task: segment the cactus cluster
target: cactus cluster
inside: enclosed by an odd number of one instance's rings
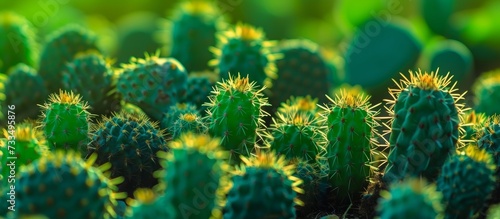
[[[2,2],[0,16],[0,171],[0,218],[98,218],[103,219],[226,218],[497,218],[500,189],[500,109],[497,105],[500,85],[500,49],[498,25],[500,4],[495,0],[469,1],[426,0],[395,2],[365,0],[351,1],[259,0],[243,1],[173,0],[160,3],[127,1],[118,7],[108,2],[85,2],[24,0],[26,4]]]

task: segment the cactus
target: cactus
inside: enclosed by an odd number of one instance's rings
[[[78,53],[90,51],[100,51],[96,44],[97,42],[96,36],[85,29],[83,27],[70,25],[62,28],[51,35],[45,44],[41,53],[38,74],[44,79],[45,85],[50,93],[54,93],[63,87],[63,81],[62,81],[64,69],[67,62],[71,62]]]
[[[406,218],[410,219],[433,218],[441,218],[442,216],[443,207],[441,201],[442,194],[436,190],[436,184],[428,184],[425,179],[408,178],[400,182],[391,184],[388,191],[381,191],[381,198],[378,203],[376,211],[377,210],[381,219],[391,219]]]
[[[0,72],[4,73],[8,73],[10,68],[15,66],[20,63],[23,63],[31,67],[35,67],[35,62],[38,46],[36,42],[35,28],[32,25],[27,19],[13,12],[0,12],[0,51],[3,51],[0,55]]]
[[[163,206],[161,206],[160,200],[162,199],[157,196],[153,190],[146,188],[138,188],[134,193],[135,200],[131,199],[127,200],[128,205],[131,206],[126,212],[124,219],[149,219],[166,218],[170,218],[168,213]]]
[[[466,112],[465,113],[463,117],[462,116],[463,120],[461,123],[464,129],[464,132],[461,138],[464,142],[467,141],[477,141],[479,136],[478,135],[481,129],[487,126],[487,116],[483,113],[476,113],[475,110],[471,110]]]
[[[182,2],[175,11],[177,12],[172,16],[169,31],[171,34],[169,42],[170,50],[170,56],[178,60],[190,71],[203,71],[209,69],[208,63],[213,57],[212,53],[209,50],[210,47],[216,46],[216,33],[223,28],[223,22],[221,18],[220,13],[214,4],[204,1],[197,0],[195,1],[190,1]]]
[[[235,170],[232,177],[232,185],[227,195],[224,218],[295,218],[296,214],[295,205],[304,205],[297,197],[297,193],[304,193],[299,187],[302,182],[301,180],[293,176],[295,169],[294,165],[288,165],[286,160],[283,155],[278,157],[271,153],[264,152],[254,157],[249,158],[241,157],[244,164]]]
[[[455,153],[455,149],[459,147],[459,124],[463,109],[463,104],[459,103],[464,94],[458,94],[455,85],[448,87],[453,77],[445,76],[439,76],[437,72],[426,73],[410,71],[410,79],[405,77],[397,84],[398,88],[389,90],[393,100],[387,100],[388,105],[387,109],[391,118],[386,125],[389,136],[389,149],[388,162],[385,169],[384,182],[389,183],[402,179],[407,176],[423,176],[430,180],[434,180],[445,161],[449,156]]]
[[[316,159],[320,153],[324,151],[322,143],[323,137],[320,132],[319,127],[315,124],[315,120],[310,120],[306,113],[300,113],[296,110],[291,110],[285,114],[281,113],[277,113],[277,120],[273,119],[274,124],[270,129],[272,136],[270,143],[270,149],[274,151],[279,155],[285,155],[285,158],[289,160],[296,159],[300,159],[309,163],[312,164],[316,163]]]
[[[370,166],[373,161],[374,148],[376,144],[375,138],[379,135],[376,130],[379,125],[377,117],[378,112],[373,109],[379,105],[372,105],[369,101],[370,96],[366,96],[362,94],[354,94],[350,93],[346,90],[332,99],[328,96],[330,104],[322,106],[323,110],[321,117],[325,141],[327,142],[325,147],[326,151],[325,158],[329,166],[329,170],[328,174],[331,185],[336,188],[337,198],[341,200],[361,193],[368,184],[368,179],[371,174]]]
[[[39,114],[39,109],[33,106],[44,101],[49,95],[48,91],[44,86],[43,80],[36,72],[36,70],[22,63],[13,67],[4,85],[5,95],[5,101],[3,101],[2,105],[4,115],[7,115],[7,110],[9,105],[14,105],[16,108],[16,120],[19,122],[28,119],[35,119]]]
[[[81,96],[72,92],[61,91],[57,94],[51,94],[48,102],[40,106],[42,109],[41,123],[42,129],[51,150],[58,150],[62,149],[67,150],[73,150],[84,153],[88,142],[89,125],[90,119],[92,115],[87,111],[88,107],[87,103],[81,100]]]
[[[88,145],[88,150],[87,157],[93,153],[97,153],[98,157],[96,163],[101,164],[108,162],[112,164],[111,173],[111,177],[123,176],[125,180],[119,187],[119,191],[126,192],[131,197],[137,188],[151,188],[159,182],[152,174],[161,168],[156,153],[159,151],[167,151],[166,141],[163,136],[163,130],[158,130],[156,122],[150,122],[146,115],[142,114],[133,114],[122,111],[108,117],[104,117],[93,129],[91,140]]]
[[[364,30],[371,29],[368,25],[372,22],[368,22],[361,26],[348,46],[344,54],[346,82],[352,85],[360,85],[369,91],[373,95],[379,95],[379,92],[386,91],[387,87],[390,83],[392,78],[396,77],[398,72],[405,71],[412,68],[416,63],[420,55],[421,49],[421,44],[407,26],[400,24],[384,22],[380,23],[380,31],[375,35],[368,37]],[[383,57],[391,57],[391,61],[384,61]]]
[[[173,106],[170,106],[164,115],[161,121],[160,126],[162,129],[173,130],[174,124],[179,118],[181,114],[189,113],[194,114],[199,114],[197,108],[193,105],[189,103],[178,103]]]
[[[438,190],[442,192],[443,196],[443,202],[446,203],[446,218],[452,219],[455,218],[470,218],[474,213],[480,209],[495,188],[495,172],[496,166],[492,157],[486,150],[480,149],[475,145],[469,145],[464,151],[449,158],[443,166],[440,175],[437,180]]]
[[[209,128],[209,133],[213,136],[222,138],[221,145],[224,150],[230,151],[230,155],[229,159],[231,164],[236,164],[240,162],[239,155],[249,156],[254,152],[257,146],[256,141],[262,138],[265,133],[265,127],[262,118],[269,115],[260,108],[268,105],[267,98],[262,97],[262,90],[256,90],[255,82],[250,82],[248,76],[243,78],[239,74],[237,77],[229,76],[229,79],[218,83],[210,97],[210,102],[205,105],[208,107],[208,113],[207,120]]]
[[[495,114],[500,114],[500,109],[495,102],[500,98],[500,69],[491,71],[481,74],[476,80],[473,85],[474,101],[474,108],[477,112],[486,114],[487,116],[491,116]]]
[[[319,51],[319,46],[313,42],[308,40],[285,40],[279,46],[278,53],[282,54],[283,58],[276,61],[278,79],[273,82],[272,92],[273,94],[270,99],[272,105],[277,106],[286,100],[291,96],[302,96],[309,95],[318,99],[321,104],[328,100],[324,96],[328,94],[333,84],[338,83],[333,80],[334,76],[326,60]]]
[[[81,95],[83,100],[87,102],[92,107],[88,110],[94,114],[102,114],[106,115],[112,112],[119,111],[120,105],[119,99],[116,92],[116,88],[113,79],[113,71],[108,60],[107,62],[100,54],[95,53],[91,53],[79,56],[76,56],[72,62],[66,64],[63,74],[63,88],[66,90],[70,90]]]
[[[38,214],[53,218],[112,218],[116,215],[112,208],[116,203],[115,198],[121,198],[124,194],[120,193],[116,193],[116,185],[122,181],[122,178],[117,178],[109,179],[107,171],[110,167],[108,163],[99,167],[93,167],[93,162],[96,158],[95,155],[86,161],[81,160],[80,155],[70,151],[66,153],[59,151],[54,154],[50,153],[34,162],[21,171],[19,178],[16,182],[16,201],[20,202],[15,211],[25,214]]]
[[[227,183],[226,172],[229,166],[224,162],[228,155],[220,149],[219,139],[213,138],[204,134],[185,133],[169,144],[171,150],[167,153],[159,153],[158,156],[163,158],[162,164],[165,169],[157,175],[163,183],[165,190],[164,196],[161,200],[161,204],[169,212],[170,218],[220,218],[222,212],[220,204],[224,197],[224,189]]]
[[[145,59],[132,59],[130,64],[125,65],[122,73],[119,77],[117,83],[117,89],[125,101],[129,102],[138,106],[152,119],[158,121],[163,117],[163,114],[168,107],[176,104],[179,100],[185,96],[187,87],[187,73],[182,64],[172,58],[160,58],[157,53],[152,55],[147,55]]]
[[[199,115],[200,114],[190,113],[184,113],[179,116],[179,117],[174,123],[171,130],[170,129],[170,133],[172,133],[172,138],[175,139],[179,137],[184,133],[191,132],[198,134],[204,134],[208,132],[208,128],[205,124],[203,120]]]
[[[219,44],[218,48],[212,47],[211,51],[217,57],[209,62],[209,66],[216,66],[216,69],[222,79],[229,79],[229,75],[232,74],[240,73],[244,75],[249,75],[250,80],[255,82],[257,85],[269,88],[272,86],[272,81],[277,78],[276,71],[275,60],[279,58],[279,55],[272,53],[271,48],[275,44],[269,41],[265,41],[263,32],[249,25],[239,23],[233,29],[229,30],[219,37]]]
[[[42,132],[36,128],[34,123],[30,121],[24,121],[24,122],[16,124],[15,129],[10,132],[3,128],[3,139],[0,139],[0,154],[1,152],[0,160],[2,164],[0,174],[3,176],[4,180],[2,180],[3,184],[7,184],[8,180],[8,176],[11,169],[13,167],[15,172],[18,173],[20,168],[29,164],[48,153],[48,146]],[[15,165],[13,166],[9,166],[9,157],[15,157]],[[10,149],[14,148],[15,154],[9,153]]]

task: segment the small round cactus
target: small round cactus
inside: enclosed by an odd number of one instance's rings
[[[275,44],[269,41],[265,41],[263,32],[250,25],[240,23],[220,36],[218,48],[212,48],[212,51],[216,57],[216,59],[210,61],[208,65],[216,66],[217,71],[222,79],[226,79],[230,78],[230,74],[235,74],[240,73],[244,75],[249,75],[250,80],[255,81],[256,84],[260,86],[264,86],[268,88],[272,87],[272,81],[277,78],[275,62],[280,56],[277,55],[271,52],[271,47]]]
[[[97,156],[92,156],[86,161],[82,160],[79,154],[72,151],[65,152],[61,151],[57,151],[41,158],[29,165],[19,173],[19,178],[16,182],[16,197],[19,202],[19,205],[16,210],[25,214],[36,214],[43,215],[49,218],[114,218],[115,214],[113,207],[116,203],[116,198],[121,198],[125,194],[116,192],[116,185],[122,182],[124,178],[116,178],[110,179],[107,171],[111,165],[107,164],[96,167],[92,166]]]
[[[208,132],[208,128],[199,114],[195,113],[185,113],[180,115],[178,119],[174,122],[172,129],[171,128],[170,133],[172,133],[172,138],[175,139],[179,137],[183,134],[185,133],[192,132],[198,134],[204,134]]]
[[[234,171],[232,179],[233,182],[227,196],[224,218],[240,218],[244,219],[257,218],[295,218],[296,214],[295,205],[303,205],[303,202],[297,198],[297,193],[304,193],[299,187],[302,182],[299,178],[293,176],[295,169],[295,165],[288,165],[286,160],[283,155],[278,157],[271,153],[263,152],[255,157],[247,158],[242,156],[243,164]]]
[[[90,51],[99,51],[97,44],[97,39],[95,35],[82,27],[73,25],[69,25],[62,28],[48,37],[48,41],[44,46],[40,56],[40,63],[38,72],[43,79],[44,79],[45,85],[50,93],[54,93],[63,88],[63,73],[67,62],[71,62],[77,54]]]
[[[159,182],[152,174],[161,168],[158,158],[155,154],[159,151],[166,151],[168,150],[162,129],[158,129],[156,122],[150,122],[148,117],[143,114],[133,114],[121,111],[108,117],[104,117],[93,129],[88,147],[87,157],[96,152],[98,156],[96,164],[112,163],[111,174],[112,177],[124,176],[125,182],[119,186],[119,190],[125,192],[131,197],[137,188],[151,188]]]
[[[475,145],[469,145],[464,151],[456,155],[450,157],[443,166],[440,175],[437,180],[438,190],[442,192],[443,196],[443,201],[446,205],[446,219],[469,218],[480,209],[490,196],[495,187],[496,180],[495,175],[496,166],[492,157],[486,150],[480,149]]]
[[[41,106],[43,110],[42,113],[41,125],[45,136],[52,151],[61,149],[68,150],[74,150],[83,153],[86,151],[86,146],[88,142],[89,126],[91,115],[87,110],[88,106],[86,102],[82,101],[81,96],[72,92],[62,91],[62,90],[57,94],[50,95],[48,102]]]
[[[112,112],[119,111],[120,105],[120,100],[117,95],[113,77],[114,75],[110,62],[106,60],[99,53],[90,53],[76,56],[73,61],[66,64],[63,73],[63,85],[64,89],[73,91],[81,95],[83,100],[87,102],[90,107],[89,111],[94,114],[108,115]]]
[[[400,182],[392,183],[388,191],[381,191],[381,198],[377,206],[377,212],[379,213],[380,219],[393,219],[406,218],[411,219],[434,218],[438,218],[442,217],[443,205],[442,207],[441,200],[442,194],[436,190],[436,184],[427,184],[425,179],[408,178]]]
[[[118,78],[117,85],[117,90],[122,96],[124,100],[139,107],[152,119],[159,122],[168,108],[177,103],[186,95],[187,83],[187,73],[182,64],[175,59],[171,58],[160,58],[157,53],[153,55],[149,55],[144,59],[139,59],[133,58],[130,64],[123,65],[123,71]]]

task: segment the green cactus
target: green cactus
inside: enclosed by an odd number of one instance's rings
[[[170,218],[170,217],[167,211],[160,201],[162,200],[152,189],[144,188],[138,188],[134,193],[135,200],[127,200],[129,206],[131,206],[125,213],[125,219],[149,219],[166,218]]]
[[[464,151],[449,158],[443,166],[440,175],[437,180],[438,190],[442,192],[443,196],[443,201],[446,205],[446,219],[465,218],[469,218],[480,209],[490,196],[495,187],[495,172],[496,166],[492,157],[486,150],[480,149],[475,145],[470,145]]]
[[[295,165],[288,165],[286,160],[283,155],[278,157],[271,153],[267,153],[263,152],[255,157],[248,158],[242,157],[244,164],[235,170],[232,177],[232,185],[228,191],[224,215],[222,217],[226,219],[237,218],[245,219],[256,218],[295,218],[296,214],[295,205],[303,205],[303,202],[297,198],[297,193],[304,193],[298,186],[303,182],[298,178],[293,176],[295,169]]]
[[[327,101],[326,94],[328,94],[333,84],[336,84],[333,73],[325,58],[321,53],[317,44],[308,40],[286,40],[281,43],[277,49],[278,53],[283,55],[283,58],[276,61],[278,80],[273,81],[273,86],[271,90],[273,94],[270,98],[271,105],[277,106],[285,101],[291,96],[302,96],[309,95],[314,98],[318,98],[319,102],[323,103]]]
[[[410,71],[409,79],[405,77],[397,84],[398,88],[389,90],[393,100],[386,100],[390,106],[386,107],[391,118],[386,125],[390,134],[388,141],[390,150],[384,176],[384,182],[390,183],[408,176],[422,176],[430,180],[434,180],[445,161],[449,156],[455,153],[455,149],[459,147],[459,124],[463,106],[460,102],[464,94],[458,94],[454,86],[448,87],[452,79],[448,76],[439,76],[437,72],[426,73]]]
[[[184,133],[191,132],[198,134],[203,134],[208,133],[208,128],[199,114],[195,113],[184,113],[179,116],[179,117],[174,123],[171,130],[170,129],[170,133],[172,133],[172,138],[175,139],[179,137]]]
[[[265,126],[262,118],[269,115],[260,108],[268,105],[267,98],[262,97],[262,90],[256,90],[255,82],[249,82],[249,77],[241,77],[239,74],[236,78],[230,75],[228,80],[224,80],[218,83],[210,97],[210,103],[205,104],[208,108],[208,113],[207,120],[209,128],[209,132],[212,136],[222,138],[221,145],[223,149],[229,151],[230,155],[229,159],[231,164],[236,164],[240,162],[239,155],[249,156],[257,149],[256,141],[262,138],[265,133]]]
[[[220,218],[222,211],[220,204],[224,197],[224,188],[226,188],[228,183],[226,171],[230,168],[225,161],[227,154],[221,150],[219,140],[204,134],[185,133],[169,144],[171,150],[167,153],[159,153],[158,156],[163,158],[162,164],[165,169],[157,175],[160,179],[165,190],[163,197],[160,204],[169,212],[170,218]]]
[[[255,82],[258,86],[264,86],[268,88],[272,87],[272,81],[277,78],[275,62],[280,56],[271,52],[271,49],[274,45],[274,43],[264,39],[264,32],[249,25],[240,23],[220,36],[218,48],[212,47],[212,51],[217,58],[212,60],[209,63],[210,66],[216,66],[216,69],[222,79],[229,79],[229,75],[232,74],[240,73],[244,75],[249,75],[250,80]]]
[[[3,51],[0,55],[0,72],[4,73],[8,73],[10,68],[15,66],[20,63],[23,63],[31,67],[35,67],[35,61],[38,50],[38,45],[36,42],[36,38],[35,29],[31,23],[25,18],[13,12],[0,12],[0,51]]]
[[[28,166],[19,173],[19,178],[16,182],[16,201],[20,202],[15,211],[25,214],[39,214],[51,218],[114,218],[115,214],[113,207],[116,203],[115,199],[120,198],[125,194],[116,192],[116,184],[121,183],[122,178],[117,178],[109,179],[107,171],[110,166],[108,164],[97,167],[92,166],[96,158],[94,154],[88,161],[81,160],[80,155],[71,151],[67,153],[59,151],[54,154],[50,153],[46,156],[42,157]]]
[[[454,28],[452,24],[452,17],[458,5],[459,1],[453,0],[438,0],[434,1],[430,0],[423,0],[421,7],[421,14],[428,27],[434,32],[440,35],[448,37],[452,37],[456,34]]]
[[[373,163],[376,143],[376,138],[380,135],[376,132],[379,125],[377,117],[378,112],[373,109],[379,105],[372,105],[369,101],[370,96],[360,94],[350,93],[346,90],[332,100],[329,96],[330,104],[322,106],[323,110],[321,116],[325,141],[327,142],[325,147],[326,153],[324,156],[329,166],[329,170],[328,174],[331,185],[337,190],[337,198],[341,200],[361,193],[368,184],[368,179],[372,173],[370,165]]]
[[[466,141],[473,142],[477,141],[479,136],[477,135],[479,134],[481,129],[487,126],[487,116],[483,113],[476,113],[475,110],[470,110],[466,112],[465,112],[462,118],[463,121],[461,123],[464,130],[464,132],[462,135],[461,140],[465,142]]]
[[[88,138],[91,114],[87,111],[88,107],[87,103],[81,100],[80,94],[75,94],[72,92],[61,91],[57,94],[51,94],[48,102],[43,105],[39,105],[42,107],[41,126],[48,143],[51,150],[74,150],[78,152],[84,153],[89,139]]]
[[[119,191],[126,192],[131,197],[137,188],[151,188],[159,182],[152,174],[161,168],[156,153],[159,151],[168,151],[164,137],[163,130],[158,130],[156,122],[150,122],[148,117],[143,114],[133,114],[122,111],[108,117],[104,117],[93,129],[91,140],[88,145],[88,151],[87,156],[93,153],[98,153],[97,164],[103,164],[108,162],[112,164],[111,173],[111,177],[123,176],[125,180],[119,187]]]
[[[187,73],[182,64],[172,58],[160,58],[157,53],[152,55],[147,55],[145,59],[132,59],[130,64],[123,65],[123,71],[119,77],[117,83],[117,89],[125,101],[129,102],[138,106],[153,120],[160,121],[169,106],[175,105],[179,100],[185,96],[187,87]]]
[[[199,114],[199,113],[195,105],[188,103],[178,103],[173,106],[170,106],[166,112],[164,114],[160,124],[160,127],[163,129],[170,130],[168,131],[173,130],[174,124],[179,118],[181,114],[190,113],[195,114]]]
[[[44,79],[45,85],[50,93],[54,93],[63,88],[63,74],[66,63],[72,61],[77,54],[90,51],[100,51],[96,44],[97,39],[95,35],[84,28],[79,26],[69,25],[60,29],[48,37],[47,41],[44,45],[43,49],[40,55],[40,60],[38,74]]]
[[[373,95],[378,95],[387,90],[387,85],[391,84],[391,79],[396,77],[398,72],[405,71],[412,68],[416,63],[420,55],[422,45],[406,25],[402,24],[384,22],[380,23],[380,30],[377,35],[370,31],[371,36],[365,30],[369,30],[371,22],[366,22],[366,24],[360,26],[354,37],[346,49],[344,54],[346,83],[353,85],[359,85],[368,90]],[[385,61],[383,57],[391,57],[391,61]]]
[[[169,33],[172,33],[169,37],[170,56],[180,61],[186,68],[189,72],[194,71],[203,71],[209,69],[208,62],[214,57],[209,50],[210,47],[216,46],[216,33],[222,29],[224,24],[218,8],[213,4],[206,1],[195,0],[183,2],[176,8],[171,20]]]
[[[474,95],[474,108],[477,112],[486,114],[487,116],[491,116],[495,114],[500,114],[500,107],[497,106],[496,102],[500,97],[500,69],[499,69],[484,73],[479,76],[474,83],[472,88]]]
[[[323,137],[321,134],[320,128],[316,125],[316,120],[310,120],[307,114],[298,112],[298,110],[291,110],[286,113],[276,113],[277,120],[273,118],[273,124],[270,130],[272,137],[270,143],[270,149],[280,155],[285,155],[286,159],[290,160],[295,159],[299,159],[308,162],[312,164],[316,163],[316,159],[324,150],[322,143]]]
[[[0,173],[3,177],[2,181],[5,186],[10,179],[8,177],[12,167],[17,174],[20,168],[29,164],[48,153],[48,148],[46,140],[41,131],[37,129],[35,124],[30,121],[24,121],[24,122],[16,124],[15,129],[13,133],[3,129],[3,137],[0,141],[1,154],[0,159],[2,165]],[[9,157],[15,157],[15,166],[9,166]],[[9,153],[14,147],[15,151],[15,154]],[[9,148],[10,145],[13,148]]]
[[[22,63],[13,67],[4,85],[5,95],[5,99],[2,103],[3,114],[7,115],[8,106],[13,104],[16,108],[15,112],[16,114],[16,120],[20,122],[26,119],[33,119],[37,118],[40,112],[38,108],[34,107],[37,104],[45,101],[49,94],[47,89],[45,88],[43,80],[36,72],[36,70]]]
[[[119,111],[120,105],[120,100],[116,93],[116,89],[113,78],[113,71],[111,68],[109,61],[105,60],[99,53],[91,53],[79,56],[76,56],[72,62],[66,64],[65,69],[63,72],[63,88],[66,90],[70,90],[81,95],[83,100],[87,102],[91,106],[89,111],[94,114],[107,115],[113,112]]]
[[[408,178],[400,182],[391,184],[389,190],[381,192],[381,198],[379,201],[376,209],[379,214],[379,219],[393,219],[406,218],[410,219],[435,218],[442,218],[443,207],[441,201],[442,194],[436,190],[436,184],[428,184],[425,179]]]

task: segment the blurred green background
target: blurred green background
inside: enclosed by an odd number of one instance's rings
[[[418,48],[419,56],[417,64],[411,66],[417,68],[432,65],[425,56],[435,52],[437,43],[447,39],[456,41],[451,44],[460,44],[458,50],[472,53],[473,69],[471,74],[476,76],[483,72],[500,67],[500,28],[497,23],[500,19],[500,1],[495,0],[348,0],[214,0],[213,1],[229,23],[246,22],[263,29],[268,39],[275,40],[298,38],[307,38],[319,44],[327,56],[339,65],[339,69],[343,68],[342,58],[349,50],[352,41],[367,22],[371,20],[386,20],[404,27],[405,31],[409,31],[416,40]],[[164,47],[169,29],[160,25],[171,18],[180,0],[169,0],[165,1],[151,0],[136,1],[128,0],[110,0],[106,1],[90,0],[32,0],[10,1],[1,0],[0,9],[14,11],[26,17],[38,30],[39,41],[43,43],[47,35],[53,31],[70,23],[76,23],[87,27],[100,36],[100,44],[106,55],[117,59],[119,63],[127,61],[130,56],[137,56]],[[136,40],[128,41],[123,38],[132,29],[140,29],[151,36],[149,40]],[[397,37],[391,46],[383,46],[379,48],[396,49],[400,46]],[[123,50],[124,45],[136,47]],[[468,88],[471,83],[466,83],[463,88]]]

